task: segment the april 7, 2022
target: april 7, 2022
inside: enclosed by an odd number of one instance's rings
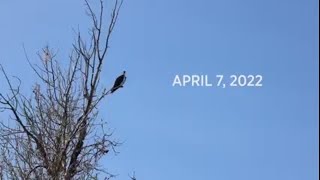
[[[187,86],[196,87],[215,87],[213,86],[225,88],[229,86],[230,87],[262,87],[263,85],[263,76],[261,75],[250,75],[252,74],[246,75],[229,75],[231,76],[217,75],[212,78],[208,75],[189,75],[183,74],[185,75],[175,75],[172,82],[172,86],[175,87],[189,87]]]

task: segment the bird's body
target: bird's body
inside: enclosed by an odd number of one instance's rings
[[[126,79],[126,74],[125,76],[126,71],[124,71],[123,74],[118,77],[115,81],[114,85],[111,89],[111,93],[115,92],[117,89],[122,88],[124,83],[125,83]]]

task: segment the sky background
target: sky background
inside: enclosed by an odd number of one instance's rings
[[[144,0],[125,0],[115,32],[112,37],[111,46],[103,72],[103,85],[112,86],[114,80],[125,68],[128,77],[125,87],[106,99],[101,106],[101,115],[115,132],[113,137],[125,143],[117,149],[121,153],[116,156],[112,154],[101,163],[112,173],[119,174],[118,179],[122,180],[127,179],[129,173],[135,171],[138,180],[266,180],[319,180],[319,103],[318,99],[319,83],[319,22],[319,2],[315,0],[165,0],[158,1]],[[41,0],[20,1],[16,0],[0,0],[0,62],[10,74],[22,77],[24,92],[30,93],[32,83],[36,80],[24,57],[23,44],[33,62],[39,62],[35,55],[46,44],[59,51],[58,58],[63,62],[67,62],[74,36],[72,28],[79,29],[85,34],[90,23],[84,12],[84,3],[80,0]],[[171,87],[175,74],[207,74],[213,81],[218,73],[227,76],[234,74],[261,74],[264,78],[262,88],[241,88]],[[0,92],[6,91],[2,76],[0,82]],[[110,14],[105,14],[106,20]]]

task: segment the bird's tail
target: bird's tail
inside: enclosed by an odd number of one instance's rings
[[[117,89],[122,88],[124,87],[121,85],[120,86],[114,87],[110,90],[110,92],[111,94],[117,90]]]

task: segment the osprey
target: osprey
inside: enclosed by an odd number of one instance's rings
[[[126,79],[125,73],[127,72],[125,71],[123,71],[123,74],[118,77],[117,78],[115,81],[114,85],[111,89],[111,93],[115,92],[117,89],[122,88],[124,83],[125,83]]]

